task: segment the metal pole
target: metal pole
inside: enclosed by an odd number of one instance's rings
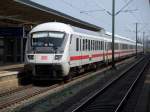
[[[112,68],[115,68],[115,64],[114,55],[115,54],[114,51],[114,45],[115,31],[115,0],[112,0]]]
[[[25,36],[25,29],[23,25],[22,29],[23,27],[23,34],[21,40],[21,50],[20,48],[21,52],[21,63],[23,63],[23,59],[24,61],[23,57],[24,58],[23,54],[24,56],[24,50],[23,46],[24,48],[23,43],[24,43],[23,40]]]
[[[137,31],[138,23],[136,23],[136,58],[137,56]]]
[[[144,40],[145,36],[145,32],[143,32],[143,54],[144,52],[144,44],[145,46]]]

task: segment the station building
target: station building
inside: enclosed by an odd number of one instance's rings
[[[24,60],[24,53],[26,40],[28,36],[28,34],[32,27],[33,27],[38,24],[46,22],[56,21],[65,23],[73,25],[79,27],[84,28],[89,30],[98,31],[102,30],[102,28],[86,22],[57,11],[53,9],[46,7],[36,3],[29,0],[0,0],[1,7],[0,8],[0,65],[4,65],[14,63],[22,63]]]

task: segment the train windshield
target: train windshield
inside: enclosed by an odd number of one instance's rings
[[[38,53],[62,53],[64,49],[65,41],[66,43],[66,38],[65,33],[61,32],[35,32],[37,33],[33,33],[31,37],[31,44],[32,50],[33,50]]]

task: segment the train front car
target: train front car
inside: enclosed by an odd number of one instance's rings
[[[65,32],[72,30],[68,28],[67,25],[60,23],[52,22],[54,23],[44,23],[37,26],[31,30],[30,35],[27,40],[25,58],[25,69],[32,71],[33,77],[33,79],[44,80],[57,79],[61,78],[61,79],[68,75],[69,71],[68,56],[68,47],[66,46],[69,46],[69,33]]]

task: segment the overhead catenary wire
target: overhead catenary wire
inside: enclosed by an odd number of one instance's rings
[[[84,12],[86,13],[82,12],[84,11],[82,10],[78,7],[69,2],[65,0],[60,0],[60,1],[74,9],[80,14],[85,14],[87,16],[90,18],[91,18],[91,14],[90,16],[89,13]],[[96,19],[97,20],[98,20],[94,15],[92,18]]]
[[[117,15],[121,12],[130,4],[135,0],[130,0],[118,11],[117,11],[115,15]]]

